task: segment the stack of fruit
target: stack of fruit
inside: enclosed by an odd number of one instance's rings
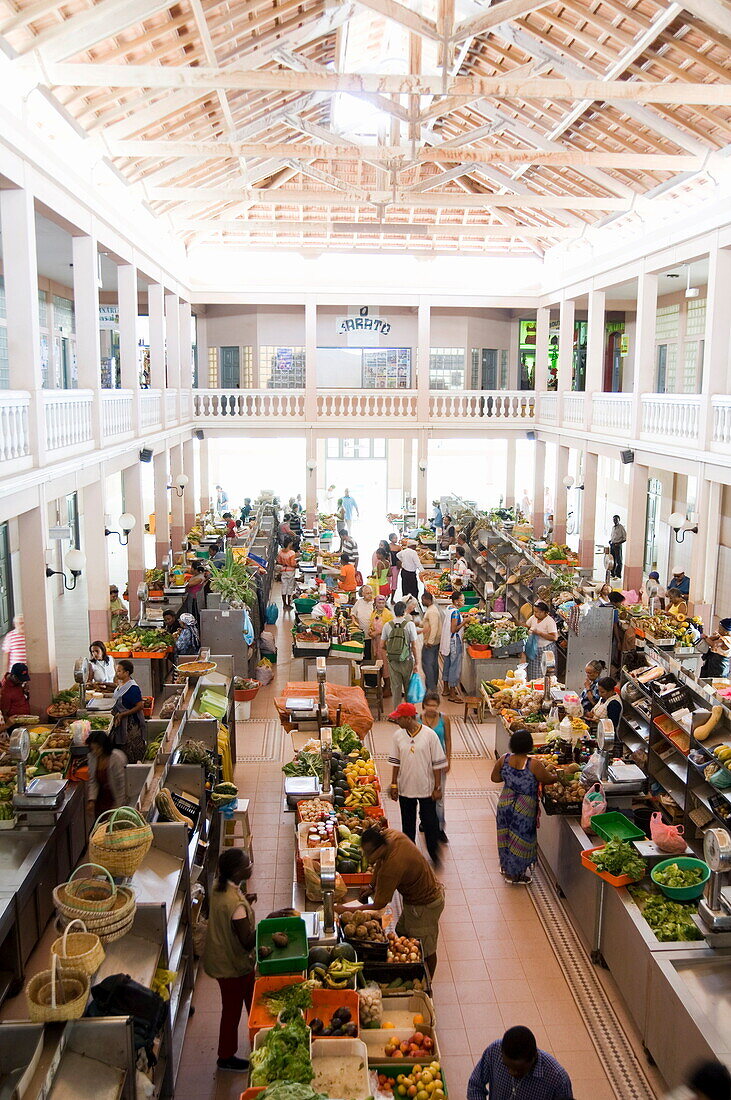
[[[343,927],[343,933],[346,939],[364,943],[377,944],[387,944],[387,938],[380,921],[372,918],[368,911],[356,911],[351,913],[344,913],[342,917]]]
[[[392,963],[411,963],[420,962],[422,957],[421,952],[421,945],[419,940],[414,938],[398,936],[394,933],[388,933],[387,939],[388,941],[387,962]]]
[[[363,963],[357,961],[356,952],[350,944],[341,944],[334,947],[331,951],[325,948],[312,948],[309,954],[309,966],[308,979],[313,982],[319,987],[330,989],[338,989],[353,988],[355,977],[363,970]]]
[[[384,1052],[388,1058],[403,1058],[414,1059],[431,1057],[434,1047],[434,1040],[429,1036],[417,1030],[408,1040],[401,1041],[395,1036],[387,1041]]]

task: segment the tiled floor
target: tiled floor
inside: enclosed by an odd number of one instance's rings
[[[439,962],[434,988],[438,1035],[450,1094],[455,1100],[464,1100],[468,1078],[483,1049],[509,1026],[522,1023],[534,1030],[540,1047],[556,1055],[572,1076],[576,1100],[610,1100],[615,1096],[527,891],[506,885],[499,873],[494,812],[478,792],[495,790],[490,781],[491,759],[474,758],[454,760],[447,788],[447,831],[450,839],[440,877],[446,885],[446,907],[441,923]],[[235,778],[240,790],[252,799],[255,866],[251,888],[258,893],[257,916],[292,902],[293,825],[291,816],[282,814],[281,762],[237,765]],[[196,1013],[190,1021],[176,1095],[181,1100],[230,1100],[240,1095],[243,1079],[235,1074],[214,1073],[220,998],[215,984],[201,974],[195,996]],[[275,683],[260,692],[252,707],[252,717],[274,716],[272,699],[278,687],[301,678],[301,663],[289,660],[288,617],[278,623],[282,641]],[[391,726],[378,722],[373,738],[379,756],[388,748]],[[240,1055],[249,1050],[245,1022],[241,1026]],[[239,734],[239,756],[247,752],[243,734]],[[481,728],[484,740],[489,743],[491,729],[488,724]],[[398,826],[398,809],[389,816]]]

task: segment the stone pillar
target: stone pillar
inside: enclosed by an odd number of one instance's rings
[[[507,388],[510,390],[518,390],[520,382],[519,359],[520,323],[520,318],[515,318],[510,321],[509,335],[508,360],[508,371]]]
[[[553,540],[559,544],[566,544],[567,513],[568,493],[562,479],[568,475],[570,448],[559,444],[557,453],[556,476],[556,481],[554,499],[554,527]]]
[[[100,367],[101,357],[99,319],[98,252],[96,237],[81,235],[72,238],[74,300],[79,389],[92,390],[92,432],[96,447],[100,448],[103,444],[101,371]]]
[[[170,478],[169,465],[169,454],[166,449],[153,457],[154,487],[155,535],[156,547],[156,566],[161,566],[163,559],[169,554],[171,546],[170,519],[170,495],[167,487]]]
[[[317,445],[314,428],[307,428],[305,432],[306,450],[306,483],[305,504],[308,529],[313,527],[317,518],[317,482],[318,478]]]
[[[418,450],[417,459],[416,518],[417,524],[426,522],[427,516],[428,486],[427,481],[428,435],[427,429],[418,430],[417,443]]]
[[[731,249],[714,248],[709,255],[709,266],[702,376],[700,390],[702,398],[699,416],[699,429],[698,446],[700,450],[708,450],[713,430],[711,397],[714,392],[730,392],[723,388],[729,369],[729,347],[731,343],[731,314],[728,297],[731,284]],[[705,514],[699,510],[700,516]]]
[[[537,308],[536,315],[536,350],[534,380],[534,388],[536,392],[544,392],[548,389],[549,363],[550,312],[550,307],[546,306]]]
[[[193,383],[192,317],[191,302],[180,300],[179,305],[179,342],[180,376],[179,384],[181,392],[190,395]],[[189,414],[192,410],[189,396],[186,404]]]
[[[200,503],[201,511],[205,512],[209,509],[211,500],[209,441],[208,437],[204,435],[204,437],[199,443],[199,461],[200,483]]]
[[[179,306],[179,300],[177,294],[165,292],[165,341],[167,360],[166,382],[169,393],[173,394],[174,419],[179,422],[181,410],[180,394],[181,386],[181,356]]]
[[[132,391],[132,429],[136,437],[141,434],[141,394],[139,378],[138,350],[139,334],[138,311],[137,270],[134,264],[122,264],[117,267],[118,291],[120,360],[121,388]]]
[[[86,576],[90,640],[106,640],[109,636],[110,627],[109,606],[109,575],[107,545],[105,533],[105,474],[102,466],[99,479],[82,489],[83,540],[81,548],[86,558],[85,572]]]
[[[22,552],[18,555],[19,578],[30,672],[30,705],[34,713],[44,714],[50,698],[58,688],[56,661],[53,597],[54,585],[59,578],[45,578],[46,550],[49,546],[45,503],[18,515],[18,537]],[[83,651],[85,639],[78,639],[80,651]],[[83,583],[82,576],[77,583]]]
[[[38,280],[34,202],[32,194],[24,189],[0,190],[0,227],[2,232],[3,262],[6,304],[9,374],[9,389],[30,392],[30,404],[28,417],[29,451],[40,468],[45,464],[46,436],[41,363],[38,294]],[[53,344],[53,333],[49,332],[49,345]]]
[[[516,504],[516,442],[515,435],[511,434],[507,436],[506,445],[506,472],[505,495],[505,503],[506,507],[510,507]]]
[[[142,467],[138,461],[122,471],[122,481],[125,510],[136,517],[137,523],[128,536],[127,555],[127,571],[130,617],[132,621],[139,613],[139,601],[137,597],[137,589],[145,574],[145,522],[142,483]]]
[[[427,426],[430,422],[430,381],[431,323],[431,308],[429,304],[420,302],[418,309],[418,344],[417,367],[417,420],[420,425]]]
[[[402,474],[401,483],[404,497],[413,498],[413,448],[414,440],[412,436],[406,436],[403,440],[401,456],[402,460]]]
[[[171,511],[172,515],[170,533],[172,548],[175,553],[181,549],[182,542],[186,532],[184,512],[185,491],[181,494],[179,489],[173,487],[170,492]],[[170,447],[170,484],[174,486],[176,477],[183,472],[182,445],[176,444]]]
[[[598,455],[586,449],[584,456],[582,511],[581,520],[579,552],[581,565],[586,568],[593,567],[595,562],[595,540],[597,490]]]
[[[308,298],[305,303],[305,421],[312,426],[317,420],[317,310],[315,298]]]
[[[573,381],[574,336],[575,314],[575,300],[562,297],[560,305],[559,348],[557,386],[558,391],[557,412],[557,424],[563,425],[563,394],[572,391]],[[558,541],[564,542],[566,538],[562,538]]]
[[[694,514],[699,524],[698,534],[686,534],[684,538],[692,540],[690,575],[691,579],[691,598],[693,602],[693,613],[703,618],[705,627],[710,627],[716,580],[716,567],[721,530],[721,498],[722,486],[717,482],[710,481],[704,464],[699,463],[697,473],[697,497]]]
[[[590,427],[592,418],[592,394],[603,390],[603,380],[605,341],[605,315],[606,293],[602,290],[591,290],[588,296],[587,351],[586,375],[583,425],[586,430]]]
[[[188,478],[188,484],[185,489],[183,500],[184,527],[186,534],[195,523],[196,513],[195,471],[193,438],[185,440],[182,444],[182,471]]]
[[[533,513],[532,518],[534,535],[537,539],[542,537],[545,526],[544,504],[545,488],[546,441],[538,438],[535,443],[534,477],[533,488]]]
[[[150,386],[161,393],[161,423],[163,427],[167,425],[167,413],[166,390],[167,386],[166,373],[165,330],[165,296],[164,287],[156,282],[148,285],[148,307],[150,351]]]
[[[643,579],[643,569],[646,529],[646,517],[649,470],[647,466],[634,463],[631,467],[628,514],[626,526],[627,532],[627,541],[624,547],[624,567],[622,584],[624,589],[638,589]]]
[[[633,409],[631,438],[638,439],[641,431],[642,411],[642,393],[653,393],[655,384],[655,337],[658,278],[656,274],[642,273],[638,278],[638,287],[636,325],[636,346],[633,397]]]

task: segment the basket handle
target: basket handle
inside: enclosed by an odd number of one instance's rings
[[[58,955],[54,953],[52,956],[51,969],[51,1008],[55,1010],[57,1006],[57,996],[56,998],[57,988],[56,984],[57,980],[57,970],[59,962]],[[61,1003],[65,1003],[65,995],[63,987],[61,983]]]
[[[73,925],[80,924],[82,928],[83,932],[87,932],[86,925],[83,920],[79,918],[75,918],[69,922],[65,929],[62,941],[62,948],[63,956],[67,958],[67,937]]]
[[[137,826],[144,826],[144,820],[138,812],[132,807],[123,806],[103,812],[97,819],[93,828],[92,833],[104,822],[105,818],[109,819],[107,823],[109,829],[112,830],[117,822],[127,821],[132,823]]]
[[[73,871],[68,881],[69,882],[73,881],[76,874],[84,868],[91,868],[96,872],[100,872],[107,877],[112,888],[114,897],[116,894],[117,888],[112,876],[106,868],[94,863],[84,863]]]

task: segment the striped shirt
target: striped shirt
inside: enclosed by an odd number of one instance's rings
[[[2,647],[3,652],[9,655],[9,668],[18,663],[27,663],[27,659],[26,640],[23,632],[13,629],[5,635]]]
[[[573,1090],[569,1076],[553,1056],[543,1051],[538,1051],[536,1064],[528,1075],[521,1078],[512,1077],[502,1059],[502,1040],[497,1040],[487,1047],[469,1079],[467,1090],[467,1100],[485,1100],[486,1095],[492,1100],[572,1100]]]

